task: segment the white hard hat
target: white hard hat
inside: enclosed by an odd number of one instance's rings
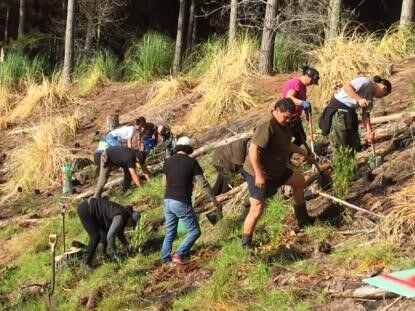
[[[185,136],[180,137],[177,141],[176,144],[177,145],[186,145],[190,146],[192,145],[191,143],[191,139]]]

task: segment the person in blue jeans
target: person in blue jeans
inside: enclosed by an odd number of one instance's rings
[[[195,242],[200,237],[201,232],[197,216],[192,207],[191,197],[193,188],[193,180],[196,179],[197,183],[201,186],[209,198],[214,204],[218,212],[220,218],[222,210],[220,205],[213,194],[211,187],[204,177],[202,169],[197,161],[189,156],[193,151],[189,137],[182,137],[178,139],[176,147],[176,154],[166,160],[163,170],[163,178],[165,185],[164,208],[166,232],[161,251],[161,261],[166,262],[171,261],[176,264],[183,263],[184,258],[188,256],[191,248]],[[177,235],[177,227],[180,219],[186,228],[187,234],[175,253],[171,256],[172,245]]]

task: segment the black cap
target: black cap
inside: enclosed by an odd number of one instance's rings
[[[303,68],[303,74],[309,76],[311,78],[311,82],[316,85],[318,85],[319,78],[319,72],[314,68],[306,66],[306,67]]]

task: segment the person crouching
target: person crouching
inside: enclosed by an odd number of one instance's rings
[[[118,259],[120,256],[115,244],[115,236],[120,240],[126,253],[128,254],[133,253],[126,238],[125,239],[124,231],[126,227],[135,227],[140,217],[139,213],[132,210],[132,208],[126,208],[114,202],[103,199],[91,198],[83,201],[78,207],[77,212],[83,226],[89,237],[88,245],[83,258],[86,271],[91,271],[95,268],[92,263],[95,252],[99,243],[102,243],[103,252],[106,254],[107,245],[109,245],[111,252],[112,259]]]

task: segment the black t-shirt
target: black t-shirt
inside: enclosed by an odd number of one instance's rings
[[[165,193],[165,199],[173,199],[187,204],[191,204],[191,198],[193,187],[193,177],[198,175],[202,175],[203,171],[199,164],[196,160],[192,158],[187,155],[179,153],[167,159],[164,165],[163,172],[166,176],[166,181],[167,183]]]
[[[109,163],[116,166],[131,168],[135,169],[136,162],[138,157],[140,164],[144,164],[145,160],[145,156],[144,152],[138,151],[134,149],[122,146],[116,146],[114,147],[110,147],[106,149],[106,153],[108,158]]]
[[[153,123],[146,123],[146,125],[143,130],[141,134],[142,137],[145,138],[150,138],[155,134],[156,128],[155,124]]]
[[[91,216],[96,220],[100,227],[106,231],[110,228],[113,218],[118,215],[123,215],[123,226],[124,228],[129,217],[131,216],[127,209],[120,205],[114,202],[109,201],[105,199],[91,198],[87,200],[89,212]]]

